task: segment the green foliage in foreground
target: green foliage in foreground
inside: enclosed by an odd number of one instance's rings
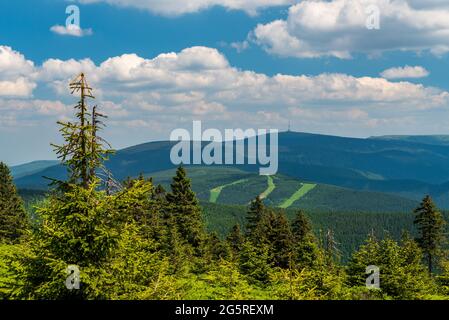
[[[0,241],[15,242],[26,233],[27,225],[26,212],[22,200],[17,193],[9,168],[4,163],[0,162]]]
[[[85,299],[445,299],[449,294],[449,268],[446,260],[441,261],[441,274],[429,276],[422,261],[423,254],[417,243],[405,234],[399,242],[384,233],[373,235],[370,226],[385,227],[402,218],[407,218],[406,228],[412,228],[414,215],[395,214],[347,215],[285,211],[291,222],[290,231],[280,215],[265,207],[261,201],[255,201],[241,217],[235,217],[229,222],[234,224],[225,240],[220,240],[202,229],[201,215],[194,196],[189,192],[190,188],[185,172],[180,171],[174,182],[176,197],[187,199],[176,201],[184,204],[176,210],[165,191],[144,180],[129,181],[124,191],[114,195],[92,189],[77,188],[67,194],[50,197],[37,208],[42,222],[33,234],[33,240],[14,245],[4,244],[0,246],[0,296],[9,299],[66,299],[70,298]],[[328,252],[330,247],[323,237],[313,235],[318,231],[334,226],[357,230],[362,240],[370,232],[367,242],[351,252],[347,266],[341,265],[333,253]],[[176,211],[189,209],[192,214],[192,233],[202,238],[195,248],[180,231],[186,221],[176,219]],[[80,291],[73,292],[66,289],[64,282],[68,263],[80,266],[82,283]],[[371,264],[380,266],[382,292],[365,288],[365,267]],[[55,220],[55,212],[61,211],[63,217],[70,216],[70,211],[83,212],[87,207],[90,212],[70,218],[65,224]],[[72,255],[77,259],[70,259],[73,251],[79,247],[88,252],[92,251],[92,259],[83,251]],[[83,230],[92,225],[97,226],[88,232],[76,233],[75,224]],[[82,244],[72,239],[83,239],[88,234],[95,235]],[[336,233],[336,246],[338,251],[344,244]],[[291,264],[288,247],[298,258]],[[245,230],[254,230],[255,236],[245,235]],[[55,234],[56,228],[70,228]],[[42,275],[47,274],[49,278],[41,283]],[[65,251],[69,256],[59,260]],[[225,210],[220,215],[231,217]],[[207,215],[203,219],[207,221],[212,217]],[[52,248],[64,251],[54,253]],[[48,243],[42,243],[42,235]],[[83,263],[78,257],[86,257]],[[105,253],[98,248],[107,248]],[[73,247],[66,245],[73,242]]]
[[[112,194],[99,190],[94,182],[89,188],[74,185],[68,190],[51,194],[36,210],[40,218],[32,230],[29,239],[13,244],[4,242],[0,247],[0,297],[4,299],[313,299],[444,299],[449,292],[449,269],[446,262],[442,261],[442,273],[430,276],[423,261],[422,250],[412,238],[405,235],[400,242],[390,238],[379,240],[373,236],[353,254],[347,266],[341,265],[329,248],[314,234],[312,225],[306,214],[298,211],[290,222],[284,214],[266,207],[257,199],[249,206],[248,215],[242,222],[244,230],[236,224],[225,240],[221,240],[212,233],[205,231],[198,202],[191,192],[189,181],[184,170],[180,169],[172,184],[172,190],[168,193],[144,179],[129,180],[122,191]],[[365,267],[372,264],[381,268],[381,290],[365,288]],[[67,265],[79,265],[81,282],[80,290],[68,290],[65,285]]]

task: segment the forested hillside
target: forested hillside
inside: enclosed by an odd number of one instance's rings
[[[371,212],[409,212],[417,206],[418,202],[407,197],[380,192],[362,191],[323,184],[319,184],[290,177],[280,174],[268,177],[261,176],[256,173],[230,167],[218,167],[194,166],[188,168],[192,183],[192,188],[200,200],[215,203],[233,205],[246,205],[256,197],[260,195],[266,205],[283,208],[300,208],[324,211]],[[171,169],[144,175],[163,187],[168,188],[176,169]],[[26,199],[32,198],[33,189],[23,189],[22,193],[26,194]],[[44,190],[38,190],[34,192],[38,195],[46,194]]]
[[[399,241],[404,230],[409,231],[412,235],[416,235],[416,231],[413,224],[415,216],[412,210],[406,213],[400,212],[367,212],[323,211],[309,209],[304,211],[306,216],[310,219],[314,231],[323,242],[326,230],[333,230],[335,238],[344,261],[348,260],[353,252],[362,245],[365,240],[367,235],[373,232],[379,238],[390,236]],[[229,205],[221,205],[205,202],[201,202],[205,218],[207,229],[213,232],[217,232],[221,237],[225,237],[235,224],[245,225],[247,207],[243,206]],[[288,209],[283,211],[289,220],[293,220],[297,211],[296,209]],[[445,219],[449,222],[449,212],[443,212]]]
[[[390,194],[418,201],[426,194],[430,194],[441,208],[449,208],[449,170],[447,164],[449,160],[449,145],[444,143],[444,137],[387,138],[357,139],[292,132],[279,133],[279,174],[302,181],[341,187],[358,191],[370,191]],[[141,174],[149,176],[157,175],[161,172],[175,169],[170,160],[170,150],[175,142],[152,142],[120,150],[105,164],[117,179],[121,180]],[[15,181],[19,188],[32,189],[46,189],[49,181],[42,177],[66,178],[66,171],[62,165],[45,168],[27,175],[16,176]],[[259,166],[239,165],[232,168],[254,173],[258,171]],[[398,209],[394,207],[389,211],[394,211]],[[225,180],[221,185],[227,184]]]
[[[313,209],[323,211],[378,212],[409,212],[417,206],[418,202],[403,197],[377,192],[359,191],[301,180],[280,174],[268,177],[230,167],[200,167],[188,167],[189,175],[192,181],[192,188],[200,200],[215,203],[233,205],[246,205],[256,197],[260,195],[265,204],[272,207]],[[168,170],[146,175],[151,177],[154,183],[160,184],[166,188],[170,185],[171,177],[175,174],[175,170]]]

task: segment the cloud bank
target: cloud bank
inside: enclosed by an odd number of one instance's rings
[[[216,6],[220,6],[232,10],[242,10],[251,15],[255,15],[259,10],[270,7],[288,5],[298,2],[295,0],[186,0],[182,1],[178,0],[77,0],[81,3],[86,4],[103,2],[120,7],[131,7],[139,9],[146,10],[150,12],[167,16],[177,16],[185,14],[198,12]]]
[[[407,66],[403,67],[399,67],[391,68],[386,70],[381,73],[381,76],[387,79],[396,79],[419,78],[423,78],[429,76],[430,73],[424,68],[420,66]]]
[[[289,8],[288,17],[284,20],[277,20],[264,24],[259,24],[251,34],[251,39],[265,49],[268,53],[284,57],[310,58],[329,57],[335,57],[341,59],[350,59],[354,53],[364,53],[372,55],[377,55],[387,51],[397,50],[419,52],[428,51],[435,55],[443,55],[449,51],[449,6],[447,1],[393,0],[304,0]],[[380,30],[370,30],[366,26],[372,12],[367,12],[367,8],[374,5],[379,9],[380,17]]]
[[[79,26],[72,24],[68,26],[55,25],[50,28],[50,32],[51,31],[56,34],[64,36],[69,36],[80,37],[92,35],[93,33],[92,29],[81,29]]]
[[[295,130],[314,131],[338,134],[368,135],[380,132],[397,133],[408,131],[411,125],[418,125],[424,130],[446,128],[448,122],[440,114],[448,111],[449,93],[443,90],[403,81],[393,82],[381,77],[356,77],[345,74],[292,75],[280,74],[272,76],[233,67],[222,53],[211,47],[191,47],[178,52],[163,53],[153,58],[144,58],[132,53],[112,57],[97,65],[89,59],[77,60],[49,59],[38,67],[22,55],[8,47],[0,47],[0,74],[8,74],[11,80],[0,80],[0,108],[3,120],[1,130],[5,130],[10,126],[20,124],[35,126],[37,131],[46,124],[54,127],[55,120],[70,117],[76,98],[69,94],[68,83],[78,73],[85,72],[103,112],[109,115],[110,132],[121,133],[131,141],[136,134],[147,134],[147,138],[167,138],[172,129],[191,125],[192,120],[202,120],[207,124],[220,128],[286,128],[289,120],[293,122]],[[7,81],[22,83],[22,90],[8,85]],[[34,97],[40,91],[49,91],[50,95]],[[404,73],[408,69],[399,69]]]

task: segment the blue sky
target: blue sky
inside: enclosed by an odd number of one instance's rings
[[[110,117],[105,135],[115,147],[119,148],[153,140],[167,140],[172,129],[181,127],[189,129],[193,120],[202,120],[207,128],[270,128],[285,129],[291,120],[293,130],[358,137],[387,134],[449,134],[449,67],[449,6],[442,0],[430,0],[425,4],[416,0],[373,0],[380,12],[380,30],[370,30],[365,27],[367,0],[298,1],[290,0],[183,0],[86,0],[72,1],[50,0],[18,0],[0,2],[0,159],[9,164],[18,164],[33,160],[55,158],[49,142],[59,142],[56,121],[71,118],[71,108],[77,98],[68,94],[67,83],[79,72],[84,71],[96,90],[97,102]],[[80,8],[81,36],[65,35],[66,6],[74,4]]]

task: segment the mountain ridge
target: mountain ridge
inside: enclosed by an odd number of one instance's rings
[[[449,145],[439,145],[399,139],[363,138],[353,138],[297,132],[280,132],[279,137],[279,173],[304,181],[330,185],[362,191],[383,192],[419,201],[425,194],[431,194],[439,205],[445,208],[449,208]],[[105,164],[119,180],[142,173],[149,175],[153,173],[171,169],[175,167],[170,160],[170,149],[178,142],[157,141],[140,144],[120,150]],[[16,182],[19,188],[38,189],[44,188],[48,182],[41,178],[45,176],[63,179],[65,174],[65,169],[59,165],[49,167],[29,175],[16,177]],[[235,168],[254,173],[259,167],[252,165],[236,165]]]

